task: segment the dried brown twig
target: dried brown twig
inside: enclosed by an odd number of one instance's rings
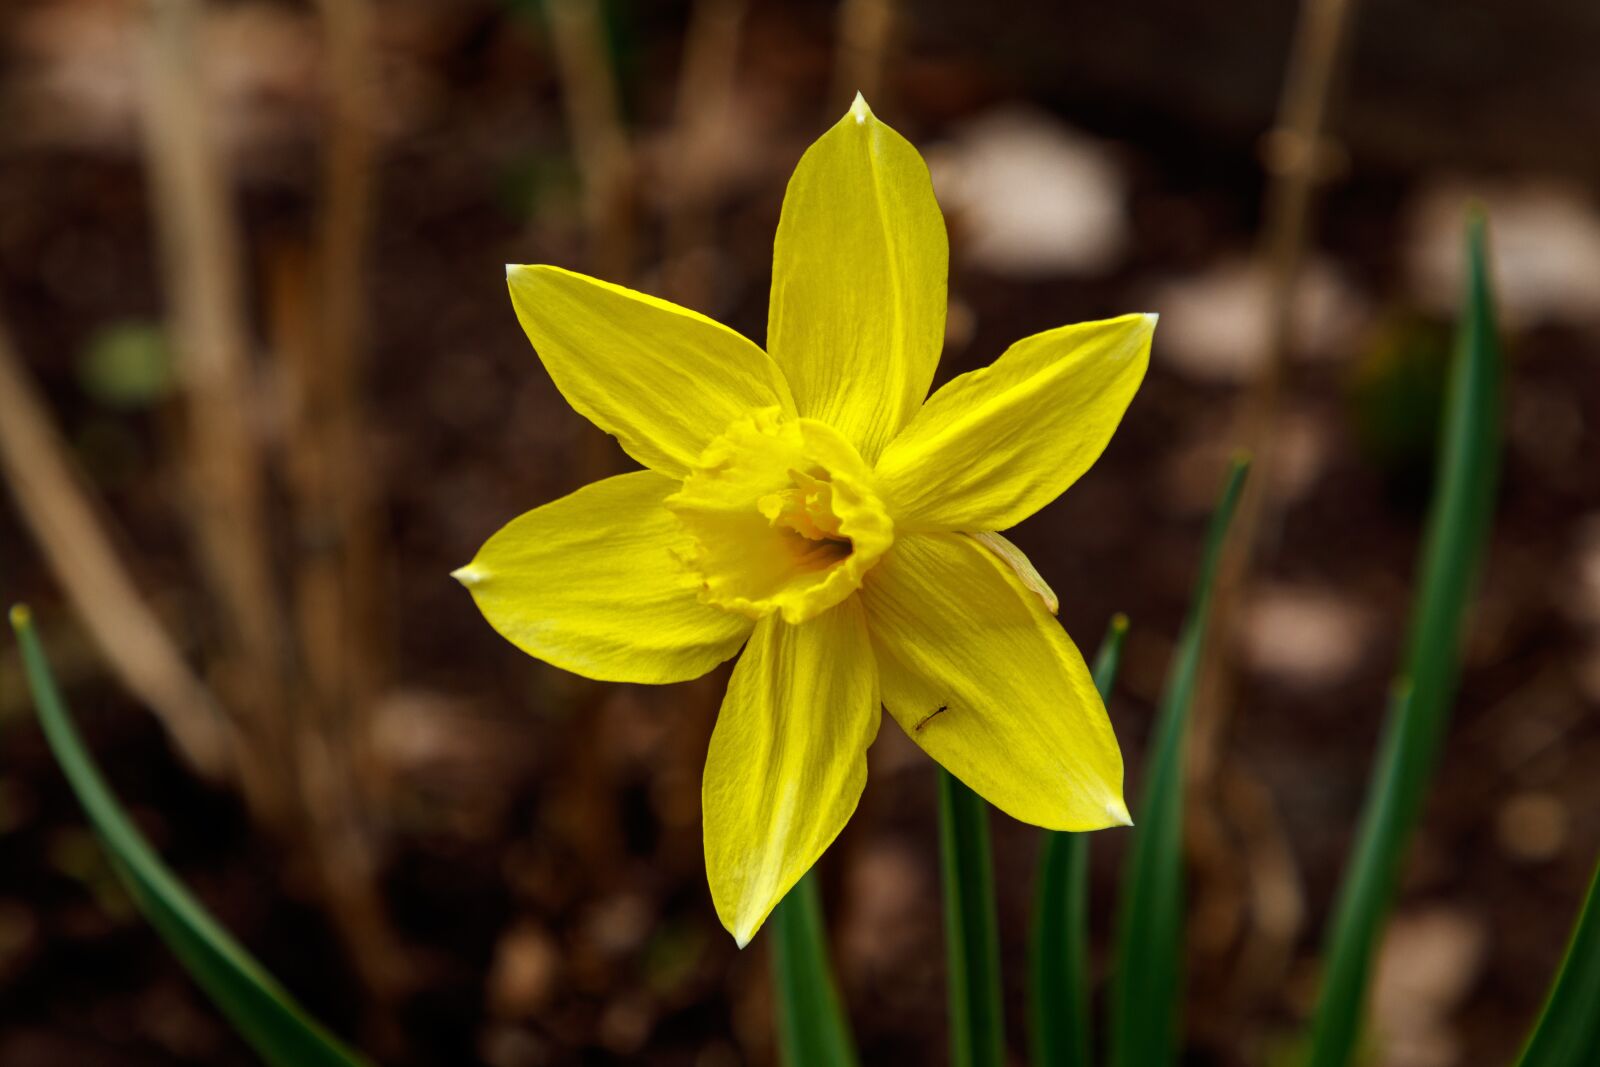
[[[233,770],[232,734],[209,690],[189,668],[162,622],[143,600],[96,512],[89,488],[79,475],[37,389],[4,330],[0,326],[0,464],[21,515],[86,629],[121,682],[155,713],[188,763],[209,780],[221,780]]]
[[[142,51],[143,120],[147,161],[187,429],[182,456],[189,492],[193,535],[222,616],[227,703],[235,709],[256,757],[269,768],[267,780],[292,781],[292,759],[280,716],[287,665],[286,628],[270,564],[263,499],[264,477],[260,445],[254,429],[255,398],[241,276],[240,241],[231,212],[228,183],[211,139],[196,40],[202,10],[195,0],[151,0]],[[262,814],[280,828],[292,819],[288,788],[283,788]]]
[[[195,0],[152,0],[143,67],[147,153],[188,423],[182,458],[190,478],[196,539],[226,625],[230,704],[247,710],[253,758],[279,786],[280,806],[268,823],[310,867],[353,962],[377,1000],[372,1039],[392,1049],[399,1031],[390,1009],[406,973],[378,891],[379,857],[372,812],[366,721],[377,691],[374,543],[361,463],[358,369],[371,151],[369,18],[364,0],[326,0],[322,5],[331,104],[321,218],[315,257],[300,256],[288,273],[274,260],[270,303],[286,397],[285,474],[296,518],[293,560],[294,626],[284,607],[269,553],[269,524],[264,501],[266,462],[252,416],[256,400],[243,286],[243,243],[230,207],[226,175],[208,133],[198,36],[203,9]]]
[[[366,284],[364,258],[370,224],[375,76],[371,45],[372,12],[366,0],[321,0],[328,102],[320,215],[314,248],[279,247],[267,270],[273,346],[286,386],[285,470],[294,513],[293,597],[301,672],[295,750],[312,857],[343,942],[376,1004],[368,1020],[369,1040],[391,1052],[403,1041],[392,1006],[409,988],[403,950],[391,927],[381,892],[381,791],[370,750],[372,713],[382,684],[380,601],[373,502],[366,462],[360,389]]]
[[[728,129],[741,30],[747,7],[745,0],[700,0],[694,6],[685,40],[679,79],[675,121],[665,165],[669,173],[665,226],[665,265],[673,300],[700,310],[708,310],[711,293],[710,263],[717,184]]]
[[[625,284],[633,269],[632,189],[634,165],[632,148],[623,123],[617,82],[606,41],[598,0],[551,0],[547,7],[552,47],[560,77],[568,127],[582,188],[583,211],[595,270],[602,277]]]
[[[1237,635],[1263,533],[1276,527],[1278,503],[1273,499],[1274,442],[1294,339],[1296,294],[1309,241],[1318,185],[1330,176],[1339,153],[1326,138],[1325,126],[1356,0],[1303,0],[1275,126],[1261,142],[1269,181],[1259,252],[1270,285],[1264,361],[1242,404],[1237,439],[1256,459],[1222,563],[1214,612],[1217,652],[1207,667],[1194,714],[1188,770],[1195,801],[1190,839],[1195,863],[1203,872],[1199,908],[1224,906],[1206,899],[1207,894],[1227,892],[1224,872],[1241,868],[1222,826],[1230,814],[1270,812],[1270,797],[1237,767],[1226,767],[1225,742],[1237,696]],[[1236,981],[1240,988],[1259,988],[1279,980],[1302,919],[1296,869],[1284,849],[1267,856],[1260,849],[1269,836],[1245,826],[1251,878],[1251,925],[1244,927]],[[1219,799],[1215,786],[1219,774],[1229,778]]]
[[[1271,525],[1273,441],[1293,338],[1295,295],[1309,237],[1315,190],[1337,153],[1325,143],[1324,124],[1355,0],[1305,0],[1276,126],[1264,140],[1265,163],[1271,175],[1259,254],[1268,270],[1270,290],[1267,346],[1263,364],[1244,401],[1237,439],[1255,458],[1256,469],[1242,499],[1235,533],[1229,540],[1219,580],[1215,622],[1221,654],[1208,674],[1195,715],[1190,764],[1192,780],[1206,783],[1214,774],[1234,688],[1229,662],[1240,611],[1263,528]]]
[[[858,91],[876,103],[880,94],[885,66],[896,23],[896,5],[894,0],[843,0],[838,11],[834,82],[828,120],[832,121],[841,109],[847,107]]]

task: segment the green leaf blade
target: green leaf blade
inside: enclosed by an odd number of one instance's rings
[[[263,1060],[274,1067],[361,1067],[365,1062],[305,1014],[289,995],[200,905],[152,850],[107,785],[69,717],[26,607],[11,610],[11,620],[18,639],[27,678],[46,739],[120,878],[143,913],[196,981]]]
[[[1598,864],[1565,955],[1538,1022],[1518,1061],[1518,1067],[1587,1067],[1600,1061],[1600,866]]]
[[[1193,598],[1176,650],[1153,740],[1142,806],[1137,817],[1117,918],[1115,967],[1110,994],[1109,1054],[1112,1067],[1160,1067],[1173,1062],[1177,1051],[1183,944],[1182,842],[1184,754],[1190,710],[1201,664],[1212,592],[1225,539],[1243,487],[1250,461],[1241,455],[1231,465],[1209,527]]]
[[[1394,895],[1405,851],[1420,813],[1446,729],[1458,681],[1466,612],[1489,532],[1498,464],[1501,360],[1489,276],[1486,228],[1481,216],[1468,221],[1466,295],[1449,382],[1433,498],[1424,540],[1404,668],[1394,690],[1350,865],[1341,887],[1327,935],[1325,973],[1311,1035],[1310,1067],[1348,1067],[1358,1045],[1373,956]]]
[[[771,950],[775,986],[780,1062],[788,1067],[856,1067],[858,1059],[828,959],[824,922],[814,872],[808,872],[776,907],[772,917],[773,940]]]
[[[1044,831],[1030,944],[1030,1029],[1034,1067],[1092,1067],[1088,925],[1088,834]],[[1108,700],[1116,678],[1128,625],[1127,616],[1115,615],[1097,653],[1093,674],[1102,700]]]
[[[951,1057],[951,1067],[1004,1067],[1004,1031],[998,930],[987,802],[942,767],[938,768],[938,778]]]

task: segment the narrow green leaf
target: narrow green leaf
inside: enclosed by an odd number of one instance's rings
[[[355,1067],[364,1062],[311,1020],[269,974],[207,913],[160,860],[119,805],[82,742],[66,710],[26,607],[16,606],[10,612],[39,719],[52,750],[129,893],[181,962],[263,1060],[274,1067]]]
[[[1600,866],[1597,867],[1563,961],[1538,1023],[1518,1062],[1518,1067],[1589,1067],[1600,1062],[1600,960]]]
[[[1003,1067],[1005,1062],[1001,980],[995,895],[989,834],[989,812],[985,801],[942,767],[938,771],[951,1058],[951,1067]]]
[[[1457,683],[1466,609],[1489,532],[1498,456],[1501,370],[1483,218],[1476,215],[1468,221],[1466,294],[1449,381],[1431,507],[1425,536],[1404,669],[1396,684],[1350,865],[1345,874],[1326,939],[1323,985],[1311,1034],[1310,1067],[1347,1067],[1358,1044],[1372,958],[1397,885],[1402,858],[1418,817],[1444,735]]]
[[[819,895],[812,872],[808,872],[774,909],[771,925],[773,931],[772,954],[781,1063],[788,1067],[855,1067],[857,1059],[845,1014],[831,973]]]
[[[1030,946],[1030,1029],[1034,1067],[1091,1067],[1091,1044],[1088,924],[1088,834],[1044,831]],[[1103,700],[1108,700],[1117,674],[1129,620],[1120,613],[1112,619],[1096,657],[1093,679]]]
[[[1150,750],[1143,799],[1132,841],[1117,918],[1115,967],[1110,993],[1110,1063],[1115,1067],[1156,1067],[1173,1062],[1177,1048],[1183,943],[1182,850],[1184,751],[1192,699],[1201,664],[1213,585],[1224,541],[1244,483],[1250,460],[1238,455],[1230,467],[1206,537],[1199,576],[1174,657]]]

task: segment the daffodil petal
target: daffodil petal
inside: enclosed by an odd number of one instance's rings
[[[923,534],[901,539],[868,575],[862,588],[885,707],[920,747],[989,802],[1019,820],[1057,830],[1090,830],[1129,822],[1122,794],[1123,765],[1116,738],[1082,656],[1034,592],[1025,587],[1009,566],[968,537],[957,534]]]
[[[795,412],[788,386],[776,364],[753,342],[701,314],[654,297],[554,266],[507,266],[507,280],[517,317],[556,385],[571,406],[615,438],[632,458],[657,471],[682,476],[704,446],[735,420],[758,408],[777,406],[787,415]]]
[[[662,502],[679,487],[675,480],[643,470],[604,479],[517,518],[493,535],[469,564],[455,572],[493,628],[526,653],[576,674],[605,681],[664,683],[695,678],[734,655],[751,630],[750,619],[704,604],[698,599],[700,581],[679,559],[688,535]]]
[[[948,253],[946,231],[923,159],[903,137],[876,119],[859,96],[851,110],[805,152],[788,185],[777,233],[769,314],[768,351],[786,373],[799,413],[831,424],[850,440],[870,464],[925,397],[943,345]]]
[[[1104,449],[1143,378],[1147,365],[1156,316],[1138,314],[1059,328],[1018,341],[990,366],[957,377],[938,391],[880,456],[876,473],[898,525],[905,529],[1004,530],[1024,519],[1058,496],[1091,466]]]
[[[709,884],[719,918],[742,947],[748,943],[770,912],[831,843],[855,810],[867,776],[866,752],[881,721],[878,685],[861,602],[855,597],[796,627],[771,614],[757,623],[746,650],[736,666],[710,742],[702,789],[705,851]]]
[[[1053,616],[1059,613],[1059,599],[1022,550],[1002,535],[991,531],[970,534],[973,538],[1010,567],[1017,578],[1025,587],[1039,597],[1041,602]]]
[[[871,472],[847,441],[828,425],[811,419],[782,419],[765,410],[737,423],[705,450],[696,468],[666,503],[696,542],[684,561],[703,579],[702,601],[757,618],[780,610],[788,623],[799,624],[852,596],[864,574],[892,542],[892,523],[871,488]]]

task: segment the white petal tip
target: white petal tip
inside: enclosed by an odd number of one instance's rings
[[[1117,796],[1106,804],[1106,811],[1116,825],[1129,826],[1135,825],[1123,799]]]
[[[482,573],[474,569],[472,565],[468,564],[451,572],[451,577],[464,586],[470,587],[482,579]]]
[[[850,113],[858,124],[864,124],[867,119],[872,116],[871,110],[862,94],[858,90],[850,108]]]
[[[746,933],[736,933],[733,935],[738,949],[742,950],[747,947],[754,936],[755,931],[751,931]]]
[[[1152,329],[1157,325],[1159,318],[1159,313],[1143,313],[1145,319]]]
[[[528,270],[527,265],[521,264],[513,264],[509,263],[505,265],[506,277],[508,282],[514,281],[518,275]]]

